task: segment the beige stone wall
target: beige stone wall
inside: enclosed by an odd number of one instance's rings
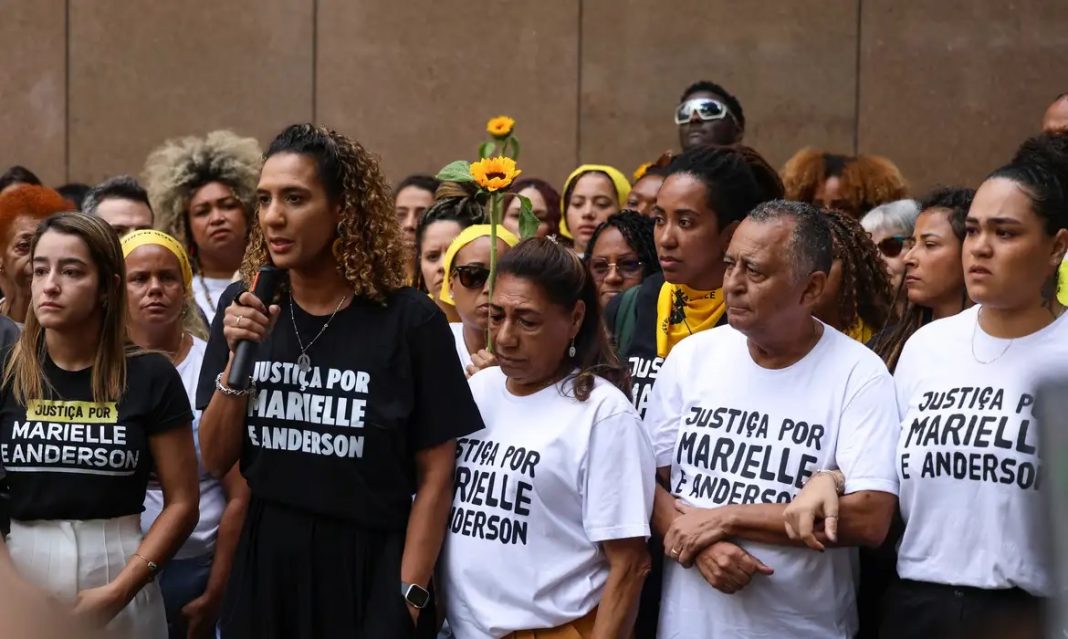
[[[795,149],[811,143],[837,152],[877,152],[895,160],[918,190],[937,183],[974,183],[1003,160],[1025,136],[1036,130],[1043,110],[1055,95],[1068,89],[1068,3],[1063,0],[761,0],[753,3],[722,0],[493,0],[477,3],[454,0],[186,0],[180,3],[119,0],[0,0],[0,168],[22,162],[54,185],[68,180],[92,183],[117,172],[139,173],[146,153],[165,138],[227,127],[265,142],[289,122],[313,119],[351,134],[380,156],[391,180],[415,171],[432,172],[451,159],[473,156],[487,118],[504,112],[518,119],[525,173],[558,183],[579,162],[612,163],[628,174],[636,165],[678,144],[671,114],[681,89],[697,78],[717,80],[741,97],[749,124],[746,139],[779,167]]]

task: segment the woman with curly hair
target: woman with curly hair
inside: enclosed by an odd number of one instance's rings
[[[863,343],[867,343],[885,325],[891,314],[892,298],[889,275],[876,247],[867,233],[854,218],[838,211],[826,210],[834,239],[834,260],[823,292],[814,310],[815,316],[838,330]]]
[[[856,218],[877,206],[907,197],[908,193],[907,184],[899,169],[889,160],[880,156],[868,155],[850,156],[831,154],[812,147],[806,147],[797,152],[786,164],[782,171],[786,199],[808,202],[819,207],[843,211]]]
[[[228,130],[213,131],[204,137],[187,137],[168,141],[148,155],[144,171],[144,180],[156,217],[156,227],[181,241],[192,259],[195,283],[194,295],[209,324],[213,321],[221,294],[231,282],[243,256],[248,238],[250,222],[255,206],[255,190],[261,162],[261,150],[255,138],[241,138]]]
[[[462,371],[447,322],[427,296],[405,286],[405,252],[392,201],[377,162],[362,146],[337,132],[307,123],[287,127],[268,147],[257,191],[258,207],[239,281],[227,289],[220,302],[223,315],[213,326],[201,374],[196,404],[204,410],[199,431],[204,464],[218,477],[238,462],[252,493],[221,619],[223,637],[423,637],[435,620],[428,583],[443,539],[451,498],[456,439],[484,427]],[[240,340],[256,342],[254,371],[247,390],[226,384],[234,349]],[[258,269],[267,264],[288,271],[288,283],[275,299],[261,301],[247,291]]]

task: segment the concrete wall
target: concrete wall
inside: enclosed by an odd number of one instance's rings
[[[678,144],[671,112],[682,89],[696,78],[716,80],[740,96],[748,122],[747,140],[779,167],[798,147],[813,144],[833,151],[883,153],[898,163],[917,190],[939,183],[974,183],[1003,160],[1024,137],[1035,131],[1047,103],[1068,87],[1068,3],[1061,0],[804,0],[674,0],[670,4],[642,0],[384,1],[353,0],[187,0],[181,3],[120,0],[0,0],[0,168],[22,162],[52,184],[70,180],[92,183],[117,172],[140,173],[147,152],[166,138],[226,127],[266,142],[287,123],[312,119],[349,133],[382,157],[386,172],[394,181],[413,171],[433,172],[449,160],[474,156],[487,118],[504,112],[518,119],[524,172],[557,183],[579,162],[611,162],[628,174],[639,164]]]

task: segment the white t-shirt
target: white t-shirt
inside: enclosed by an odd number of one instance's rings
[[[200,517],[196,528],[176,554],[175,559],[199,557],[213,552],[219,525],[226,503],[226,497],[221,483],[206,470],[201,457],[198,431],[201,411],[195,409],[192,425],[197,458],[200,489],[200,500],[199,505]],[[176,367],[188,395],[191,406],[195,406],[195,396],[206,347],[204,340],[193,337],[193,343],[186,357]],[[146,534],[163,508],[163,492],[158,482],[154,477],[149,482],[141,521],[142,531]]]
[[[234,279],[224,278],[216,278],[202,277],[197,273],[192,284],[194,298],[206,317],[208,325],[212,324],[222,294]]]
[[[907,526],[898,551],[898,573],[906,579],[990,589],[1018,587],[1038,596],[1052,595],[1052,571],[1040,478],[1039,427],[1032,412],[1035,393],[1045,376],[1068,373],[1068,318],[1063,316],[1040,331],[1015,340],[995,339],[978,327],[978,306],[921,328],[906,343],[895,373],[901,427],[897,450],[901,511]]]
[[[466,373],[467,367],[472,364],[472,357],[467,348],[463,332],[463,324],[459,322],[449,323],[455,340],[456,348],[460,361],[462,370]]]
[[[862,345],[825,325],[822,337],[805,357],[785,369],[766,369],[753,362],[744,335],[727,325],[693,335],[676,345],[662,365],[645,416],[660,467],[671,467],[671,493],[685,502],[705,509],[734,504],[790,502],[815,470],[841,468],[847,479],[846,492],[869,491],[898,492],[892,457],[897,433],[893,381],[881,360]],[[738,545],[776,571],[770,576],[757,575],[743,590],[729,596],[709,586],[696,568],[687,569],[666,560],[659,627],[659,638],[700,639],[711,637],[849,639],[856,633],[855,584],[856,548],[829,549],[824,554],[809,549],[741,541]]]
[[[455,636],[465,639],[503,636],[516,630],[555,627],[581,618],[599,604],[610,569],[599,543],[607,540],[648,537],[653,495],[655,471],[652,448],[634,408],[623,393],[601,378],[585,402],[574,399],[569,379],[528,396],[515,396],[505,389],[505,376],[499,367],[484,369],[470,379],[471,389],[487,428],[457,441],[455,492],[443,553],[447,617]]]

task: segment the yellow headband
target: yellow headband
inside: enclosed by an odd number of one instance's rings
[[[487,224],[468,226],[455,238],[449,246],[443,258],[444,277],[438,298],[449,305],[455,305],[451,292],[450,280],[452,263],[459,250],[476,239],[483,237],[491,237],[491,227]],[[498,239],[504,241],[509,247],[513,247],[518,243],[518,239],[512,233],[499,224],[496,231]]]
[[[600,172],[608,175],[615,188],[620,209],[624,207],[631,188],[630,181],[617,169],[608,165],[586,164],[579,167],[571,173],[565,182],[562,194],[564,196],[561,200],[561,216],[559,226],[560,233],[568,238],[574,239],[567,225],[566,213],[569,203],[566,197],[568,190],[576,179],[583,174],[589,172]]]
[[[169,250],[177,259],[181,267],[184,285],[189,291],[192,281],[192,270],[188,256],[184,248],[173,236],[157,230],[145,229],[131,232],[124,236],[121,241],[124,259],[128,257],[137,248],[147,245],[157,245]]]

